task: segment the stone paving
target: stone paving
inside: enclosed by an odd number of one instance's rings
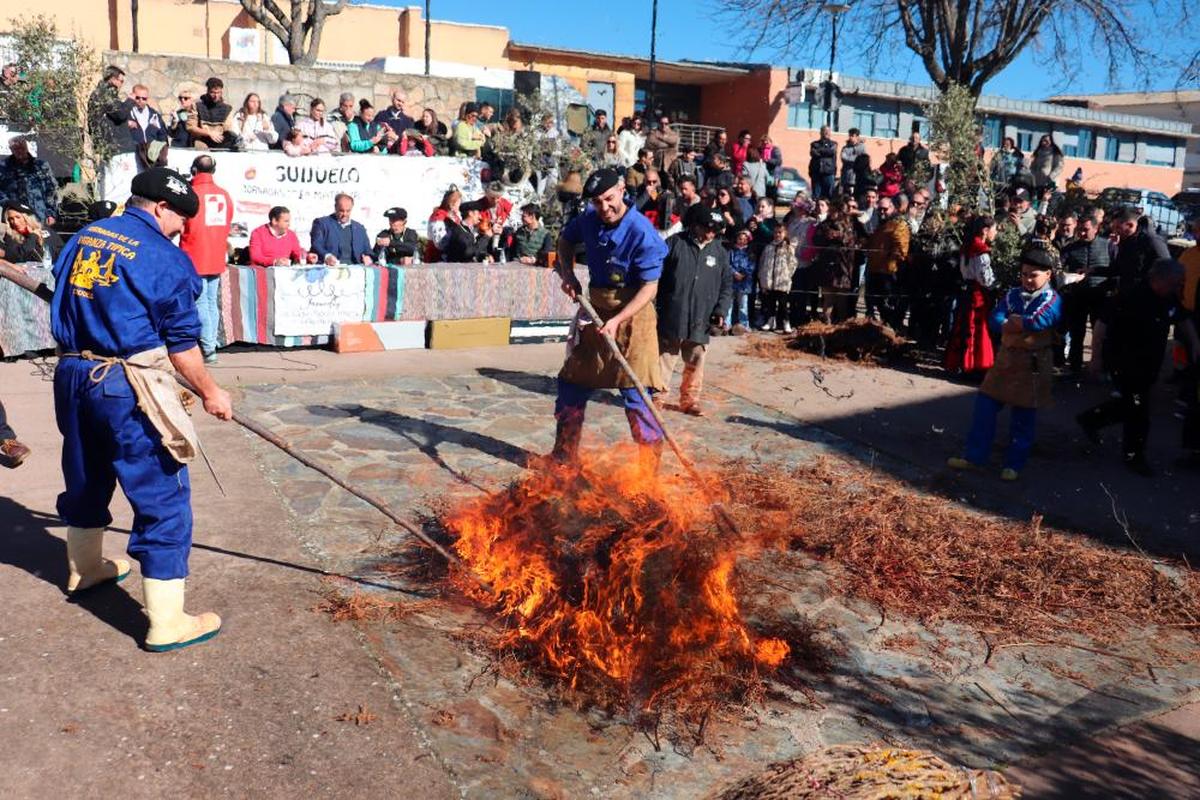
[[[397,696],[423,728],[432,751],[468,797],[695,797],[766,764],[829,744],[883,738],[928,748],[972,766],[1001,766],[1052,745],[1173,707],[1200,688],[1200,666],[1164,666],[1138,673],[1118,659],[1072,648],[1009,648],[991,653],[976,632],[948,626],[931,631],[908,619],[882,619],[876,609],[838,596],[831,572],[802,556],[772,554],[744,567],[761,592],[746,600],[748,616],[768,607],[776,616],[806,618],[820,628],[833,657],[830,674],[805,676],[811,696],[776,685],[763,706],[729,713],[711,725],[704,747],[661,741],[661,749],[626,721],[562,707],[536,682],[510,680],[490,670],[491,660],[465,643],[463,633],[485,621],[480,613],[451,597],[424,601],[400,622],[361,624],[367,645],[400,687]],[[416,517],[456,498],[499,487],[519,473],[526,459],[552,447],[553,376],[482,369],[477,374],[448,378],[416,377],[320,384],[245,387],[239,408],[361,487]],[[295,533],[327,570],[356,578],[360,587],[418,601],[429,597],[428,587],[401,584],[387,564],[410,543],[404,534],[373,509],[264,443],[253,439],[256,458],[294,516]],[[713,415],[702,420],[671,415],[677,434],[700,460],[732,458],[797,463],[820,457],[845,457],[850,446],[834,436],[739,398],[713,391]],[[598,448],[628,440],[628,426],[615,396],[601,393],[590,407],[583,447]],[[1129,652],[1144,658],[1151,642],[1169,649],[1172,640],[1161,632],[1147,630]]]

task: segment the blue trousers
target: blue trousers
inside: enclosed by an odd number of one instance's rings
[[[738,291],[734,290],[733,299],[730,312],[726,317],[726,325],[732,325],[737,324],[745,326],[750,326],[750,321],[749,312],[751,295],[749,291]]]
[[[594,390],[559,378],[557,382],[557,396],[555,408],[555,417],[558,422],[576,442],[582,428],[587,404]],[[647,445],[656,444],[662,441],[663,434],[652,413],[635,388],[619,389],[623,400],[633,439],[638,443]]]
[[[203,355],[208,356],[216,352],[218,332],[220,323],[219,300],[219,276],[201,276],[202,290],[197,302],[197,308],[201,323],[200,344]]]
[[[137,400],[120,366],[113,368],[99,384],[88,376],[95,363],[76,358],[60,359],[54,377],[55,410],[59,429],[63,436],[62,464],[65,486],[56,503],[59,516],[70,526],[89,528],[106,527],[113,521],[108,507],[118,481],[135,514],[127,553],[140,564],[143,577],[165,580],[187,577],[192,531],[189,472],[168,454],[156,429],[137,407]]]
[[[972,424],[967,438],[965,458],[975,464],[984,465],[988,462],[997,427],[997,417],[1005,405],[980,391],[976,396]],[[1011,411],[1009,443],[1006,449],[1003,466],[1019,472],[1026,465],[1034,441],[1036,425],[1036,409],[1013,406]]]

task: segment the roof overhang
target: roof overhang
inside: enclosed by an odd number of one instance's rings
[[[623,55],[509,42],[507,55],[512,61],[523,62],[535,67],[540,63],[599,69],[630,73],[637,79],[649,80],[650,74],[650,59]],[[720,65],[711,65],[694,62],[682,62],[658,60],[655,65],[655,80],[664,83],[676,83],[688,85],[703,85],[730,81],[749,74],[750,69]]]

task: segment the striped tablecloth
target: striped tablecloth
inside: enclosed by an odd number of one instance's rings
[[[366,301],[361,321],[465,319],[483,317],[507,317],[517,320],[570,319],[576,308],[560,290],[558,277],[545,268],[516,264],[423,264],[410,266],[348,267],[365,271]],[[240,342],[286,347],[325,344],[329,336],[273,336],[274,279],[271,268],[231,266],[221,280],[221,345]],[[580,269],[580,278],[586,282],[585,271]]]

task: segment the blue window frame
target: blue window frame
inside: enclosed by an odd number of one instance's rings
[[[1064,155],[1069,157],[1092,158],[1094,146],[1093,130],[1082,127],[1073,131],[1069,130],[1060,131],[1059,136],[1060,146]]]
[[[997,117],[985,116],[983,120],[982,128],[983,134],[983,145],[987,148],[998,149],[1002,146],[1003,132],[1003,120]]]
[[[1144,163],[1150,165],[1172,167],[1176,166],[1176,149],[1177,141],[1166,137],[1147,137],[1145,141],[1145,156]]]
[[[476,86],[476,103],[488,102],[496,109],[494,119],[502,119],[513,106],[514,102],[514,90]]]
[[[1132,134],[1108,131],[1106,141],[1104,159],[1109,161],[1127,163],[1134,163],[1136,159],[1136,136]]]
[[[899,132],[899,110],[896,104],[877,99],[856,97],[853,106],[852,126],[858,128],[863,136],[870,136],[878,138],[898,138]]]
[[[1016,139],[1017,141],[1017,148],[1024,153],[1028,153],[1032,151],[1034,147],[1034,139],[1035,135],[1033,131],[1018,130]]]

